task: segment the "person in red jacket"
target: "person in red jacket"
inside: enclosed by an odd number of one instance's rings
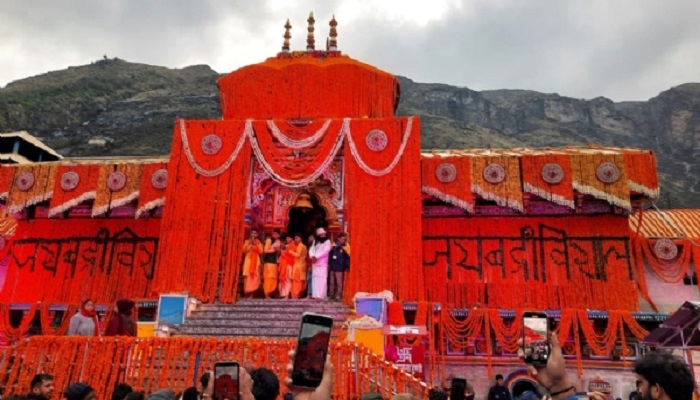
[[[135,305],[134,301],[126,299],[122,299],[117,301],[116,307],[118,312],[113,316],[106,329],[105,336],[136,336],[136,324],[132,317],[132,313]]]

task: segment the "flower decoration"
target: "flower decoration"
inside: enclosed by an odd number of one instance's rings
[[[596,176],[598,180],[606,184],[610,184],[614,183],[618,181],[620,177],[620,169],[613,163],[608,162],[604,162],[599,165],[596,169]]]
[[[61,180],[60,184],[62,189],[67,192],[75,189],[78,185],[80,181],[79,174],[74,171],[67,171],[61,176]]]
[[[564,176],[564,170],[559,164],[555,163],[549,163],[544,165],[541,172],[542,179],[547,183],[552,184],[558,184],[563,180]]]
[[[222,146],[222,140],[218,135],[214,134],[204,136],[201,140],[202,152],[207,155],[215,155],[221,150]]]
[[[671,240],[667,238],[662,238],[657,241],[654,247],[654,251],[657,257],[660,259],[668,261],[672,260],[676,258],[678,254],[678,248],[675,243]]]
[[[497,184],[503,182],[505,179],[505,169],[499,164],[495,163],[491,163],[484,168],[483,172],[483,176],[486,181],[492,184]]]
[[[387,146],[388,142],[388,138],[386,134],[383,130],[377,129],[372,129],[367,135],[365,139],[366,146],[371,150],[375,152],[379,152],[384,150]]]
[[[159,169],[153,173],[151,180],[152,186],[157,189],[162,190],[167,187],[168,171],[165,169]]]
[[[107,180],[107,186],[112,192],[116,192],[124,188],[126,184],[126,175],[122,172],[117,171],[110,174]]]
[[[30,190],[33,186],[35,182],[35,178],[32,172],[27,171],[20,174],[17,179],[16,183],[16,187],[21,191],[25,192]]]
[[[453,182],[456,178],[457,171],[455,165],[451,163],[441,163],[436,167],[435,172],[435,176],[437,180],[443,183],[449,183]]]

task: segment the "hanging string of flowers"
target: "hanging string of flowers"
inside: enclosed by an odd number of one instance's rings
[[[533,194],[548,201],[574,209],[575,207],[572,180],[571,159],[569,155],[558,153],[552,151],[521,155],[520,159],[523,185],[523,191]]]
[[[165,189],[168,183],[167,162],[159,162],[144,164],[142,166],[139,193],[138,205],[134,217],[138,218],[146,214],[150,211],[165,204]]]
[[[596,198],[603,200],[627,210],[631,210],[631,206],[629,194],[629,183],[626,172],[623,155],[615,152],[606,152],[592,149],[587,154],[580,150],[571,155],[571,165],[573,176],[573,188],[581,193],[590,195]]]
[[[16,341],[26,335],[34,318],[39,303],[33,303],[23,316],[20,323],[17,328],[12,326],[10,316],[10,304],[9,303],[0,303],[0,332],[10,341]]]
[[[78,306],[76,305],[69,305],[64,311],[57,327],[52,327],[52,320],[49,308],[49,303],[45,302],[41,304],[40,310],[40,318],[42,334],[45,335],[52,335],[56,336],[65,335],[69,327],[71,317],[76,313]]]
[[[639,235],[633,242],[633,246],[636,251],[636,260],[639,265],[638,270],[644,271],[643,267],[646,264],[655,274],[660,279],[667,283],[677,283],[683,280],[688,272],[693,256],[693,246],[686,240],[680,240],[680,245],[670,241],[665,245],[669,247],[666,254],[662,253],[663,249],[657,253],[657,246],[658,240],[652,241]]]
[[[643,194],[653,199],[659,198],[660,192],[657,170],[656,158],[653,152],[649,150],[621,149],[623,153],[625,167],[628,172],[629,182],[629,187],[632,191]]]
[[[5,395],[29,392],[31,379],[37,371],[55,375],[57,387],[64,387],[70,382],[83,381],[91,385],[99,398],[108,398],[117,382],[125,382],[138,391],[152,392],[164,388],[182,392],[192,381],[183,377],[198,377],[207,371],[213,370],[214,363],[221,359],[235,359],[242,363],[250,360],[255,368],[264,366],[275,372],[282,381],[287,377],[288,352],[295,347],[295,341],[252,338],[223,339],[180,337],[166,338],[94,337],[36,336],[20,342],[18,346],[0,349],[0,365],[4,371],[10,371],[6,385]],[[328,356],[335,366],[333,398],[348,400],[358,397],[374,383],[381,382],[380,390],[388,392],[397,387],[418,395],[424,393],[420,383],[366,349],[353,343],[333,341],[330,345]],[[355,368],[345,366],[357,365],[357,376]]]
[[[22,211],[24,208],[47,200],[51,198],[53,194],[55,173],[56,168],[55,164],[35,164],[31,165],[21,165],[16,168],[13,183],[9,191],[7,206],[9,212],[14,213]]]
[[[99,164],[62,164],[57,167],[53,195],[50,205],[49,213],[49,217],[53,217],[88,200],[95,199],[100,168]]]
[[[471,162],[470,157],[466,156],[444,155],[438,154],[428,156],[424,154],[421,159],[421,172],[422,192],[433,196],[443,201],[464,209],[470,213],[474,212],[474,199],[471,190]]]
[[[326,133],[333,120],[329,119],[324,122],[323,126],[316,131],[312,136],[308,136],[306,130],[311,130],[309,126],[305,126],[307,129],[302,130],[298,129],[293,129],[293,125],[289,124],[289,121],[281,121],[281,123],[286,124],[286,130],[294,136],[303,138],[297,139],[288,136],[281,132],[274,120],[268,120],[267,123],[269,130],[278,141],[288,148],[295,149],[300,149],[308,147],[321,139]]]

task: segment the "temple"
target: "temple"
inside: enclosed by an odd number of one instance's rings
[[[58,332],[75,305],[90,297],[105,311],[119,298],[137,299],[145,310],[164,293],[185,293],[196,301],[218,307],[241,305],[242,246],[252,227],[268,233],[275,229],[308,235],[323,226],[333,236],[347,231],[352,249],[351,267],[345,281],[342,304],[355,305],[355,293],[392,293],[379,325],[420,326],[426,334],[420,338],[395,337],[395,345],[421,349],[425,364],[405,363],[427,386],[440,385],[452,374],[472,380],[503,373],[511,390],[530,381],[515,354],[522,331],[522,312],[545,309],[564,346],[564,352],[581,387],[591,382],[624,399],[635,386],[630,373],[618,372],[645,351],[640,341],[685,300],[698,300],[697,280],[690,271],[700,253],[695,244],[697,212],[681,210],[666,213],[644,210],[659,194],[655,155],[651,150],[595,147],[421,150],[419,116],[396,116],[400,95],[398,80],[392,75],[340,52],[333,18],[328,49],[316,50],[311,16],[306,51],[289,50],[289,21],[282,52],[262,62],[235,70],[219,79],[222,119],[173,121],[173,145],[169,157],[106,159],[61,158],[50,149],[26,139],[41,156],[0,167],[0,199],[3,213],[0,225],[0,332],[9,346],[30,334]],[[371,335],[353,335],[356,340],[372,347]],[[375,349],[381,354],[390,340]],[[214,336],[231,335],[225,329]]]

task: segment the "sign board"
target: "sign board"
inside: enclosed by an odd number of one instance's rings
[[[427,330],[425,326],[405,325],[383,325],[383,331],[384,335],[427,335]]]
[[[158,303],[157,325],[179,325],[183,324],[185,319],[188,296],[184,294],[164,294],[160,296]]]
[[[394,363],[399,367],[404,369],[408,373],[413,375],[417,378],[424,380],[425,376],[425,347],[421,345],[416,346],[385,346],[385,359]]]

